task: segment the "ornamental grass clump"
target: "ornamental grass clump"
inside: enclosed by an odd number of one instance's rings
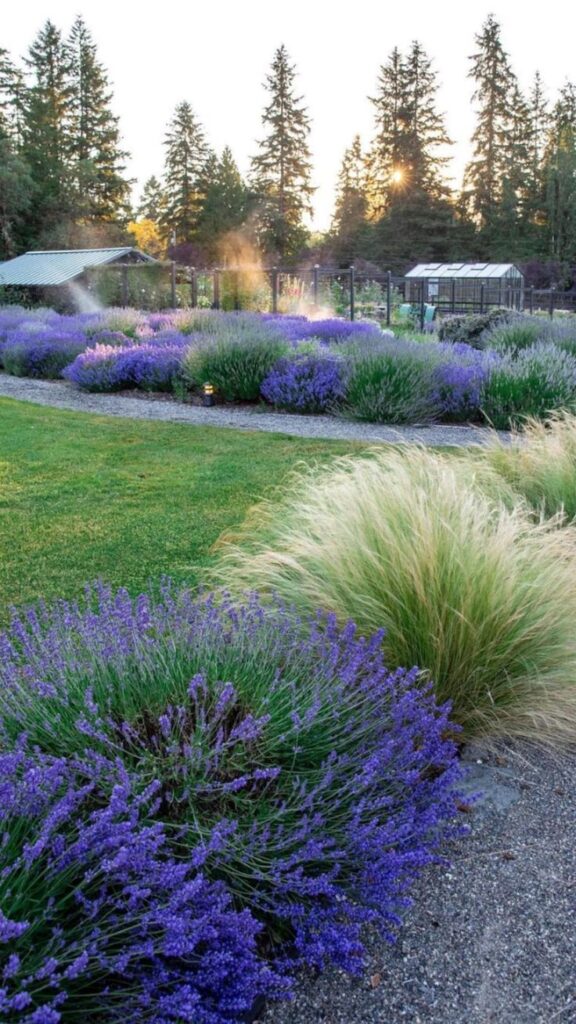
[[[369,921],[390,937],[406,904],[408,885],[424,865],[436,860],[439,840],[452,832],[458,767],[449,709],[438,705],[429,689],[417,685],[418,669],[388,671],[382,657],[381,635],[364,640],[350,623],[341,629],[330,615],[301,618],[277,601],[263,605],[255,595],[240,603],[165,586],[158,601],[100,589],[81,607],[64,603],[27,612],[0,639],[0,779],[4,840],[0,937],[12,939],[0,951],[12,1021],[59,1020],[31,1014],[33,1008],[50,1007],[72,1021],[100,1007],[105,1021],[175,1020],[196,1024],[235,1021],[257,995],[280,996],[289,990],[291,972],[301,965],[359,970],[363,959],[362,926]]]
[[[540,343],[532,347],[504,355],[500,360],[492,365],[482,389],[482,412],[489,423],[498,429],[508,429],[520,426],[527,417],[546,418],[551,412],[563,410],[576,411],[576,358],[552,344]]]
[[[523,423],[521,434],[515,433],[510,444],[496,442],[486,447],[483,456],[487,461],[516,493],[522,496],[537,517],[553,518],[559,514],[563,515],[565,524],[572,524],[576,518],[576,417],[567,413],[558,413],[546,420],[529,419]]]
[[[425,668],[440,701],[451,700],[453,717],[468,734],[521,734],[553,740],[576,737],[576,588],[574,584],[575,541],[570,531],[558,531],[556,522],[536,524],[495,471],[478,460],[445,458],[419,449],[359,458],[348,457],[327,468],[298,474],[282,496],[257,508],[238,538],[225,543],[218,575],[237,591],[249,586],[264,592],[277,592],[301,609],[322,608],[335,612],[341,623],[350,617],[367,633],[383,628],[385,657],[391,667],[416,664]]]

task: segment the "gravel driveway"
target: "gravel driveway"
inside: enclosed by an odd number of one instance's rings
[[[366,976],[354,980],[334,970],[318,979],[303,977],[292,1005],[270,1007],[262,1019],[265,1024],[527,1024],[573,1024],[576,1020],[576,805],[575,793],[576,755],[559,755],[521,745],[489,754],[480,746],[466,750],[464,757],[471,764],[470,791],[484,790],[487,796],[473,811],[462,816],[471,824],[471,834],[453,845],[449,852],[452,868],[428,870],[413,891],[415,903],[394,947],[371,936]]]
[[[311,416],[277,413],[250,407],[216,406],[212,408],[204,408],[168,399],[161,401],[143,397],[138,392],[131,396],[112,394],[92,394],[79,391],[66,383],[14,377],[0,372],[0,396],[31,402],[52,407],[119,417],[216,426],[250,431],[257,430],[282,433],[303,437],[390,443],[406,442],[437,446],[485,444],[490,440],[490,432],[482,428],[455,425],[411,426],[385,426],[377,424],[363,423],[323,415]],[[509,436],[501,432],[500,437]]]

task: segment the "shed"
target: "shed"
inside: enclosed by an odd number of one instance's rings
[[[481,312],[491,307],[524,308],[524,275],[514,264],[506,263],[500,264],[455,262],[443,264],[437,263],[419,264],[406,274],[406,300],[415,303],[432,303],[442,312]]]
[[[66,285],[81,278],[88,268],[116,264],[153,263],[158,261],[133,247],[117,247],[112,248],[42,251],[30,251],[13,259],[0,264],[0,286],[16,286],[28,288],[42,288]]]

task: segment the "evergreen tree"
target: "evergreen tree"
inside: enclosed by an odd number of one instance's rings
[[[544,158],[551,125],[547,98],[540,74],[536,72],[528,98],[527,109],[526,138],[527,156],[524,186],[524,216],[526,237],[530,240],[531,255],[541,254],[545,248],[544,233],[545,216],[544,209],[545,186],[544,181]]]
[[[517,83],[501,40],[499,24],[491,14],[484,25],[480,34],[476,36],[477,52],[471,57],[472,65],[469,75],[475,82],[474,101],[478,104],[477,125],[472,137],[473,157],[465,171],[463,191],[463,205],[480,230],[487,253],[497,233],[502,201],[510,203],[510,194],[504,197],[504,184],[511,157],[511,145],[517,144],[514,113],[517,94]]]
[[[28,166],[14,149],[9,137],[0,135],[0,259],[9,259],[17,254],[21,246],[21,234],[25,216],[29,210],[33,199],[33,184]]]
[[[47,21],[31,46],[26,62],[31,74],[32,81],[25,98],[22,155],[30,169],[35,194],[26,227],[27,244],[39,244],[43,238],[50,238],[53,230],[69,217],[71,210],[71,184],[68,172],[67,156],[68,142],[67,130],[71,92],[68,61],[60,32],[52,22]]]
[[[152,176],[145,182],[139,204],[136,211],[138,218],[149,220],[159,224],[162,216],[165,200],[164,190],[160,181],[157,177]]]
[[[168,126],[165,141],[166,156],[164,185],[165,201],[161,218],[162,227],[171,237],[174,233],[178,244],[187,243],[195,239],[203,202],[204,172],[210,153],[202,126],[195,116],[190,104],[185,101],[178,104],[173,117]]]
[[[22,73],[13,62],[7,50],[0,48],[0,138],[8,138],[14,147],[18,147],[22,141],[22,120],[24,89],[24,79]]]
[[[198,227],[198,239],[203,248],[205,262],[210,263],[216,260],[219,250],[219,242],[228,233],[242,226],[248,215],[250,202],[250,193],[241,175],[230,148],[226,146],[219,159],[212,153],[204,169],[203,180],[203,200]]]
[[[376,132],[368,163],[368,195],[370,216],[375,222],[372,257],[379,261],[384,260],[398,268],[416,258],[448,258],[452,244],[454,213],[445,176],[446,151],[451,142],[446,131],[444,117],[437,109],[437,77],[430,60],[419,43],[415,41],[405,58],[396,47],[380,70],[377,95],[372,99],[375,109]]]
[[[345,150],[338,179],[335,208],[331,228],[331,235],[333,239],[332,252],[337,261],[341,263],[352,262],[355,256],[363,255],[368,229],[367,217],[368,205],[366,174],[366,165],[360,138],[357,134],[349,148]]]
[[[122,220],[126,218],[130,184],[124,176],[126,152],[120,146],[119,120],[111,111],[112,96],[106,71],[98,60],[96,46],[82,16],[77,16],[65,47],[65,56],[70,76],[70,97],[68,111],[66,155],[69,163],[74,196],[75,216],[85,221],[98,220]]]
[[[304,226],[304,217],[311,212],[311,200],[314,190],[311,184],[311,155],[308,143],[310,121],[301,97],[296,96],[294,86],[296,71],[283,44],[276,52],[265,84],[270,100],[261,117],[268,134],[259,144],[259,153],[253,158],[251,181],[258,201],[257,220],[257,235],[263,249],[282,263],[295,259],[309,235]]]
[[[550,258],[563,262],[576,262],[576,86],[569,82],[562,90],[553,111],[551,132],[544,159],[545,205],[547,240],[547,254]]]

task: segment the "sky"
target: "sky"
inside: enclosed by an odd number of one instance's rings
[[[464,0],[412,0],[408,3],[328,0],[213,0],[207,3],[118,0],[27,0],[10,5],[10,19],[3,19],[1,44],[16,58],[23,56],[47,17],[67,33],[77,13],[82,14],[93,35],[113,85],[115,112],[120,116],[123,139],[130,154],[129,171],[140,186],[151,174],[161,175],[163,161],[162,142],[166,125],[177,102],[188,99],[206,130],[209,143],[218,151],[228,144],[245,174],[262,132],[261,115],[266,99],[263,83],[276,48],[283,42],[298,70],[297,87],[305,99],[312,122],[310,142],[314,161],[315,209],[313,226],[322,231],[329,226],[336,180],[343,153],[357,131],[367,145],[372,135],[373,115],[368,96],[374,95],[379,68],[395,45],[404,51],[417,38],[433,59],[439,78],[439,108],[445,112],[449,134],[456,142],[451,171],[455,185],[460,181],[474,124],[471,81],[467,79],[470,54],[474,52],[474,37],[490,12],[502,25],[502,38],[522,87],[527,89],[537,68],[552,96],[568,78],[576,79],[576,4],[551,0],[533,16],[528,5],[515,0],[469,3]]]

